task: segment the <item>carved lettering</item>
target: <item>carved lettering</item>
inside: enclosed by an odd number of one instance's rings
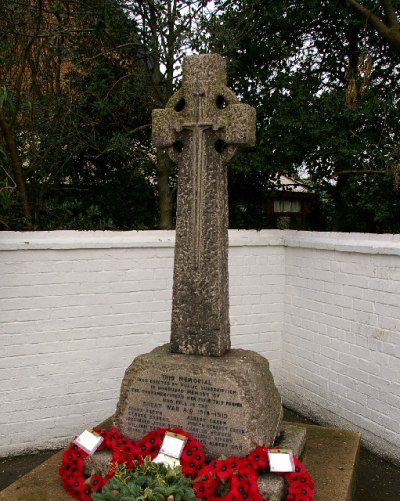
[[[239,409],[243,406],[239,400],[237,390],[226,386],[217,386],[211,379],[182,375],[173,376],[166,374],[161,374],[157,377],[147,378],[138,378],[136,384],[131,387],[131,392],[136,396],[131,401],[128,412],[128,432],[148,422],[148,428],[172,426],[172,421],[179,416],[179,426],[186,429],[199,439],[206,436],[217,442],[225,444],[223,446],[234,444],[236,435],[241,435],[244,431],[237,427],[237,420],[224,410],[235,408]]]

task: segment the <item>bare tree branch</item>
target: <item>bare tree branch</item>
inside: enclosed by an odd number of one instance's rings
[[[393,6],[392,0],[381,0],[381,3],[384,10],[386,19],[389,26],[398,28],[399,22]]]
[[[369,174],[374,173],[383,174],[387,174],[387,170],[381,169],[349,169],[347,170],[343,170],[335,172],[332,177],[337,177],[343,175],[350,175]]]
[[[389,14],[388,22],[393,22],[393,16],[397,19],[393,24],[387,25],[370,9],[367,8],[355,0],[346,0],[348,4],[358,13],[373,25],[379,34],[388,42],[390,46],[398,52],[400,52],[400,32],[398,20],[393,9],[392,2],[388,0],[381,0],[381,3],[386,12],[390,13]]]

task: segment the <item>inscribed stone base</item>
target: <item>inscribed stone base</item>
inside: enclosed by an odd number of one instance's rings
[[[168,345],[164,345],[147,354],[137,357],[126,371],[122,384],[120,398],[114,419],[114,423],[121,432],[134,440],[141,438],[152,429],[159,427],[180,427],[193,435],[203,444],[206,457],[213,458],[222,455],[231,455],[242,456],[259,444],[272,445],[280,425],[282,414],[281,398],[276,388],[266,359],[257,353],[247,350],[235,349],[220,357],[205,357],[192,355],[172,354]]]

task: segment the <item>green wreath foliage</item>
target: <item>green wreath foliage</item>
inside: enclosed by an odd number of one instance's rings
[[[116,469],[115,476],[109,480],[103,488],[101,493],[92,492],[92,501],[166,501],[171,495],[174,501],[196,501],[196,497],[190,480],[183,475],[180,467],[172,468],[152,462],[150,458],[146,457],[144,462],[140,465],[136,464],[134,469],[128,470],[125,464],[120,465],[116,464]]]

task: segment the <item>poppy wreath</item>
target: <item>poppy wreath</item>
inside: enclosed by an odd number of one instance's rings
[[[111,467],[106,476],[95,474],[89,477],[84,476],[84,460],[89,455],[73,442],[69,446],[62,454],[62,463],[59,469],[59,473],[64,489],[74,498],[81,501],[91,501],[91,493],[102,489],[106,482],[114,476],[115,464],[126,463],[128,469],[132,469],[135,463],[142,464],[145,456],[150,456],[153,460],[158,454],[167,431],[183,435],[188,438],[180,459],[183,474],[193,479],[197,477],[199,471],[205,466],[205,459],[202,444],[184,430],[177,428],[158,428],[150,432],[138,441],[132,442],[114,427],[109,430],[93,428],[93,430],[104,438],[97,451],[109,449],[112,454]]]
[[[314,501],[314,484],[311,475],[308,473],[303,464],[296,456],[293,456],[295,470],[292,472],[279,473],[289,482],[287,501]],[[263,446],[258,446],[244,458],[244,464],[260,473],[264,473],[269,471],[269,461],[268,448]],[[275,449],[279,449],[279,445],[273,448]]]
[[[105,477],[99,474],[95,474],[89,477],[84,476],[84,460],[89,455],[73,442],[69,446],[62,454],[62,463],[59,469],[59,473],[64,489],[74,498],[81,501],[92,501],[91,492],[100,491],[107,481],[114,476],[114,467],[116,463],[127,463],[128,467],[132,468],[136,459],[142,461],[136,444],[132,443],[129,439],[125,437],[114,427],[109,430],[103,430],[93,429],[103,437],[103,441],[97,450],[109,449],[112,453],[111,467]]]
[[[150,432],[140,440],[132,442],[114,427],[109,430],[93,428],[104,440],[97,450],[109,449],[112,454],[111,467],[106,476],[94,474],[89,477],[84,476],[84,460],[89,455],[73,442],[69,446],[62,454],[62,463],[59,469],[59,473],[64,488],[71,496],[80,501],[91,501],[91,493],[102,489],[108,480],[114,476],[116,463],[126,463],[128,468],[133,468],[135,463],[140,465],[147,455],[153,460],[158,454],[167,431],[184,435],[187,441],[180,457],[181,468],[184,475],[194,480],[193,487],[196,493],[196,497],[203,501],[262,501],[257,482],[258,474],[269,471],[268,447],[258,446],[246,456],[242,458],[234,457],[213,460],[206,465],[202,444],[186,431],[179,428],[158,428]],[[314,485],[311,477],[299,459],[294,457],[295,472],[280,473],[289,483],[287,501],[314,501]]]
[[[184,430],[179,428],[157,428],[146,435],[140,440],[138,445],[141,456],[150,456],[152,460],[157,456],[159,452],[164,439],[165,433],[169,431],[185,436],[187,439],[185,446],[180,457],[180,461],[182,472],[184,475],[192,479],[196,478],[201,470],[205,465],[205,457],[202,444],[191,435]]]
[[[241,500],[256,501],[262,501],[263,498],[259,492],[257,481],[258,476],[256,470],[247,464],[247,460],[234,457],[214,460],[200,471],[198,479],[195,480],[193,487],[198,498],[202,501],[237,501]]]
[[[194,487],[197,496],[202,501],[239,501],[243,500],[254,501],[262,501],[263,498],[259,491],[257,482],[258,474],[269,472],[269,464],[268,447],[258,446],[243,458],[232,457],[214,460],[199,472],[199,477],[195,480]],[[300,460],[294,456],[295,472],[280,473],[289,483],[287,501],[314,501],[314,485],[311,477]],[[219,495],[224,485],[230,490],[224,495]]]

